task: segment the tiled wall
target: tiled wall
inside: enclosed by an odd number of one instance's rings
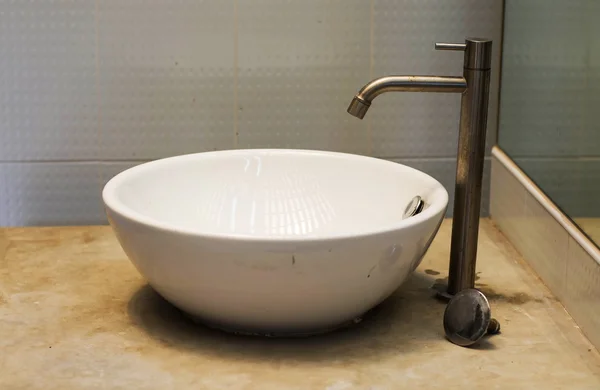
[[[572,217],[591,216],[600,216],[600,202],[595,201],[600,197],[600,122],[597,118],[600,101],[600,3],[596,0],[573,0],[569,1],[553,0],[507,0],[505,14],[501,112],[499,138],[500,145],[549,196]]]
[[[493,144],[495,133],[502,9],[501,0],[174,0],[87,0],[71,1],[31,0],[0,3],[0,225],[92,224],[105,222],[99,193],[104,183],[116,173],[140,162],[172,155],[220,149],[266,147],[323,149],[356,153],[391,159],[422,169],[442,181],[452,193],[460,98],[455,95],[415,94],[390,94],[378,98],[365,121],[356,120],[344,112],[355,90],[374,77],[386,74],[461,74],[462,54],[433,51],[434,41],[462,42],[465,36],[491,36],[495,45],[487,144]],[[486,189],[489,184],[489,169],[486,169]]]

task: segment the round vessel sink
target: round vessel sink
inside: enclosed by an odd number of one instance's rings
[[[449,195],[440,183],[426,174],[403,165],[375,158],[332,152],[275,149],[271,150],[233,150],[184,155],[141,164],[118,174],[107,183],[103,191],[103,198],[110,223],[128,257],[153,288],[167,300],[194,318],[210,325],[232,331],[276,335],[321,333],[353,321],[394,292],[418,265],[436,233],[446,210]],[[426,204],[418,215],[402,218],[406,207],[417,194]]]

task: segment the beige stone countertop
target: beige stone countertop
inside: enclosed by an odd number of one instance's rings
[[[356,326],[330,334],[304,339],[265,339],[230,335],[193,324],[150,289],[125,256],[109,226],[0,229],[0,389],[262,389],[321,389],[325,390],[376,389],[600,389],[600,357],[559,303],[553,297],[489,220],[481,220],[477,286],[490,298],[493,315],[502,323],[502,334],[486,339],[478,348],[460,348],[445,340],[442,325],[444,304],[434,299],[430,286],[447,274],[451,223],[446,220],[420,267],[400,289]]]

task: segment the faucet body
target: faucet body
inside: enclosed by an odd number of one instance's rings
[[[462,94],[457,163],[450,260],[447,295],[454,295],[464,289],[474,288],[482,183],[485,148],[490,76],[492,40],[467,37],[464,44],[436,44],[436,50],[449,50],[464,51],[463,77],[445,76],[388,76],[376,79],[364,86],[354,98],[348,108],[350,114],[362,119],[370,106],[374,98],[383,93],[396,91],[411,92],[453,92]]]

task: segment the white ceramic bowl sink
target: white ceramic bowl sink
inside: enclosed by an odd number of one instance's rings
[[[396,290],[419,263],[436,233],[447,208],[448,194],[440,183],[426,174],[401,164],[362,156],[330,152],[291,150],[232,150],[179,156],[138,165],[115,176],[104,186],[103,197],[109,219],[123,248],[133,263],[153,288],[167,300],[192,316],[217,327],[246,332],[286,334],[319,332],[329,330],[354,319],[378,304]],[[425,208],[420,214],[404,219],[402,215],[407,204],[417,194],[425,200]]]

